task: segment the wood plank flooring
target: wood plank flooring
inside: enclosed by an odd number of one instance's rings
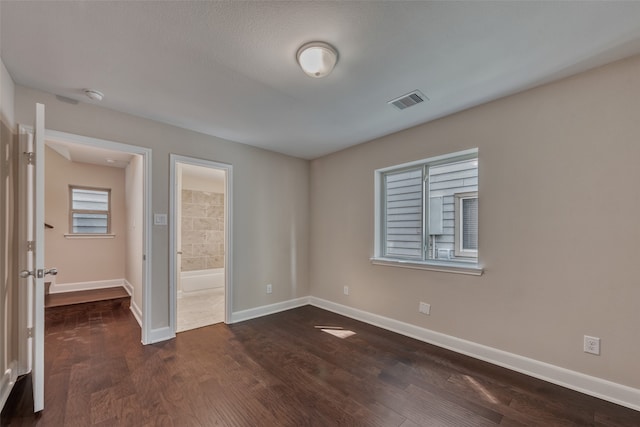
[[[3,414],[3,424],[14,426],[401,426],[640,426],[640,413],[411,339],[310,306],[232,325],[219,324],[178,334],[175,340],[147,346],[140,345],[140,329],[128,309],[119,306],[110,311],[74,310],[47,317],[45,409],[40,415],[27,415],[19,407],[25,402],[14,402],[13,414]],[[352,335],[342,339],[324,331],[330,331]]]

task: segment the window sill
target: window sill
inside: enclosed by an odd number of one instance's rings
[[[377,265],[396,267],[415,269],[462,274],[478,276],[483,274],[484,269],[476,264],[440,261],[414,261],[381,257],[375,257],[370,259],[372,264]]]
[[[68,239],[111,239],[115,238],[116,234],[64,234],[64,237]]]

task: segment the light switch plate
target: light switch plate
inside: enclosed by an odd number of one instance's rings
[[[154,213],[154,225],[167,225],[167,214]]]

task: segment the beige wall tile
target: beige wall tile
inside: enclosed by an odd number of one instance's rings
[[[187,190],[183,189],[182,192],[182,202],[185,203],[192,203],[193,201],[193,194],[192,190]]]

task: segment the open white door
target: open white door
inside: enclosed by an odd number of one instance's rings
[[[31,341],[31,371],[33,384],[34,412],[38,412],[44,409],[44,283],[46,274],[58,274],[55,269],[46,270],[44,264],[44,104],[36,104],[36,121],[33,132],[28,134],[24,163],[26,170],[26,201],[24,221],[26,221],[26,268],[20,272],[20,277],[25,279],[23,285],[30,288],[28,294],[31,318],[28,324],[28,330]]]

